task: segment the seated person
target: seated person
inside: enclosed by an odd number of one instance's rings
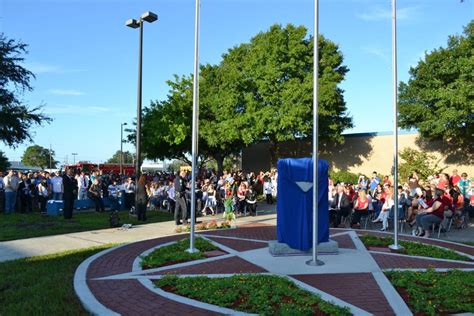
[[[344,185],[338,184],[336,189],[337,193],[335,195],[331,205],[330,213],[329,213],[331,221],[334,227],[339,227],[341,224],[341,219],[343,216],[346,217],[350,214],[351,210],[351,203],[349,199],[349,196],[345,194],[344,189]]]

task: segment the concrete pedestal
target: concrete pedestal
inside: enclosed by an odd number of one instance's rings
[[[269,242],[269,251],[271,255],[275,257],[280,256],[308,256],[312,255],[312,249],[307,251],[303,251],[296,249],[290,248],[287,244],[283,243],[279,243],[278,241],[274,240]],[[317,245],[318,254],[338,254],[338,243],[335,241],[330,239],[328,242],[320,243]]]

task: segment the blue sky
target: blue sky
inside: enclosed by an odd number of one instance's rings
[[[47,0],[1,0],[0,5],[0,31],[10,38],[19,39],[29,45],[29,53],[26,57],[26,66],[37,75],[32,84],[35,89],[22,97],[31,106],[44,104],[44,112],[55,120],[50,124],[34,129],[34,143],[46,147],[51,144],[57,160],[73,162],[71,153],[78,153],[76,159],[100,162],[108,159],[120,147],[120,123],[126,122],[130,125],[136,115],[136,103],[138,31],[125,27],[124,22],[130,18],[137,18],[144,12],[150,10],[160,15],[157,22],[145,25],[144,40],[143,106],[148,105],[151,100],[165,98],[168,90],[166,82],[174,74],[189,74],[193,71],[194,0]],[[350,69],[343,86],[349,113],[353,116],[355,127],[345,132],[367,132],[388,131],[392,129],[391,82],[391,39],[390,0],[320,0],[320,32],[338,44],[344,56],[344,62]],[[201,0],[200,63],[218,63],[223,53],[233,46],[247,41],[258,32],[267,30],[273,23],[304,25],[313,33],[313,0]],[[461,33],[464,25],[474,18],[474,0],[465,0],[463,4],[458,0],[398,0],[398,62],[399,80],[407,81],[409,67],[416,64],[426,51],[445,45],[448,35]],[[13,149],[0,145],[10,160],[19,160],[29,142]],[[125,149],[134,151],[132,146],[125,145]]]

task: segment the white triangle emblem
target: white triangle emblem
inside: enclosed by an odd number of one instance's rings
[[[302,191],[306,193],[307,192],[313,187],[313,183],[311,182],[295,182],[299,187]]]

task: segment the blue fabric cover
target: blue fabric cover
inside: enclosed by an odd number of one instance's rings
[[[313,212],[312,208],[313,202],[313,187],[305,193],[295,182],[312,182],[313,174],[313,162],[312,158],[287,158],[278,161],[278,189],[277,212],[277,237],[279,242],[285,243],[292,248],[307,251],[312,248],[312,235],[313,231],[312,226]],[[328,185],[328,163],[323,160],[319,160],[318,165],[319,188],[318,232],[318,239],[319,243],[329,241],[329,235]]]

